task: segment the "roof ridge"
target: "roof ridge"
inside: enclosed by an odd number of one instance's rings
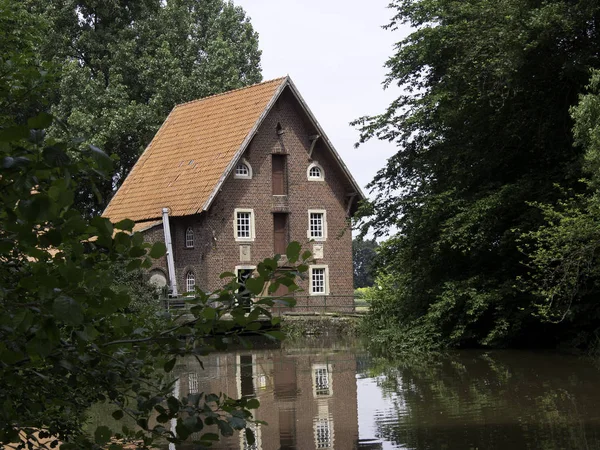
[[[253,84],[254,85],[244,86],[239,88],[208,96],[197,99],[192,100],[175,105],[174,109],[175,108],[193,103],[201,102],[202,101],[232,93],[251,88],[268,83],[272,83],[276,81],[282,81],[288,78],[288,76],[281,77]]]

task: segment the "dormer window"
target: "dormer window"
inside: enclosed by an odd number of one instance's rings
[[[310,165],[307,170],[307,177],[309,181],[324,181],[324,171],[322,167],[317,163],[315,162]]]
[[[188,248],[193,248],[194,246],[194,233],[192,227],[188,227],[186,231],[185,238],[185,247]]]
[[[234,178],[245,179],[251,179],[252,177],[252,169],[249,163],[245,159],[241,159],[238,163],[235,169]]]

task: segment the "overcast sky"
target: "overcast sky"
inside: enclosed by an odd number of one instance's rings
[[[380,28],[389,22],[393,12],[387,8],[389,0],[234,0],[235,4],[242,6],[250,18],[254,28],[259,34],[259,42],[262,53],[262,66],[264,79],[268,80],[289,74],[329,138],[366,194],[364,187],[394,152],[394,145],[386,142],[371,141],[355,149],[354,144],[358,139],[358,131],[348,123],[361,116],[381,113],[398,94],[398,88],[383,91],[382,84],[386,71],[383,66],[388,57],[392,55],[394,43],[400,40],[406,31],[387,31]]]

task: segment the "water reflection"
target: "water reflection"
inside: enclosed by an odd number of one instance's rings
[[[441,357],[424,357],[396,360],[373,359],[356,345],[313,341],[294,344],[287,343],[281,348],[259,348],[214,354],[204,359],[204,371],[194,359],[185,359],[176,367],[180,395],[197,392],[222,392],[235,397],[256,397],[261,404],[255,417],[269,424],[255,429],[257,440],[251,447],[241,433],[217,443],[214,449],[264,450],[363,449],[600,449],[600,371],[592,362],[573,356],[545,353],[509,351],[488,352],[464,351]]]
[[[600,401],[599,370],[590,362],[573,356],[545,353],[502,351],[488,353],[463,351],[450,356],[425,360],[412,359],[407,361],[382,362],[364,375],[366,381],[374,382],[382,393],[384,400],[374,416],[374,428],[381,439],[391,444],[390,448],[431,449],[600,449]]]
[[[256,442],[252,445],[248,444],[243,433],[223,440],[212,448],[219,449],[261,450],[324,449],[355,449],[358,435],[356,375],[356,348],[337,344],[324,345],[321,341],[317,348],[304,345],[297,347],[287,345],[281,348],[255,348],[251,350],[240,349],[211,355],[204,359],[204,371],[194,358],[185,359],[174,369],[179,378],[178,390],[180,396],[198,392],[222,392],[233,397],[256,397],[262,406],[255,412],[255,419],[267,422],[268,426],[255,427]]]

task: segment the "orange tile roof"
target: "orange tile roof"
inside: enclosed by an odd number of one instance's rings
[[[110,202],[103,214],[114,222],[127,218],[137,222],[161,217],[163,207],[169,207],[171,216],[183,216],[200,212],[211,198],[219,183],[244,143],[251,138],[250,134],[279,90],[284,87],[289,78],[285,77],[179,105],[173,109],[120,188]]]

